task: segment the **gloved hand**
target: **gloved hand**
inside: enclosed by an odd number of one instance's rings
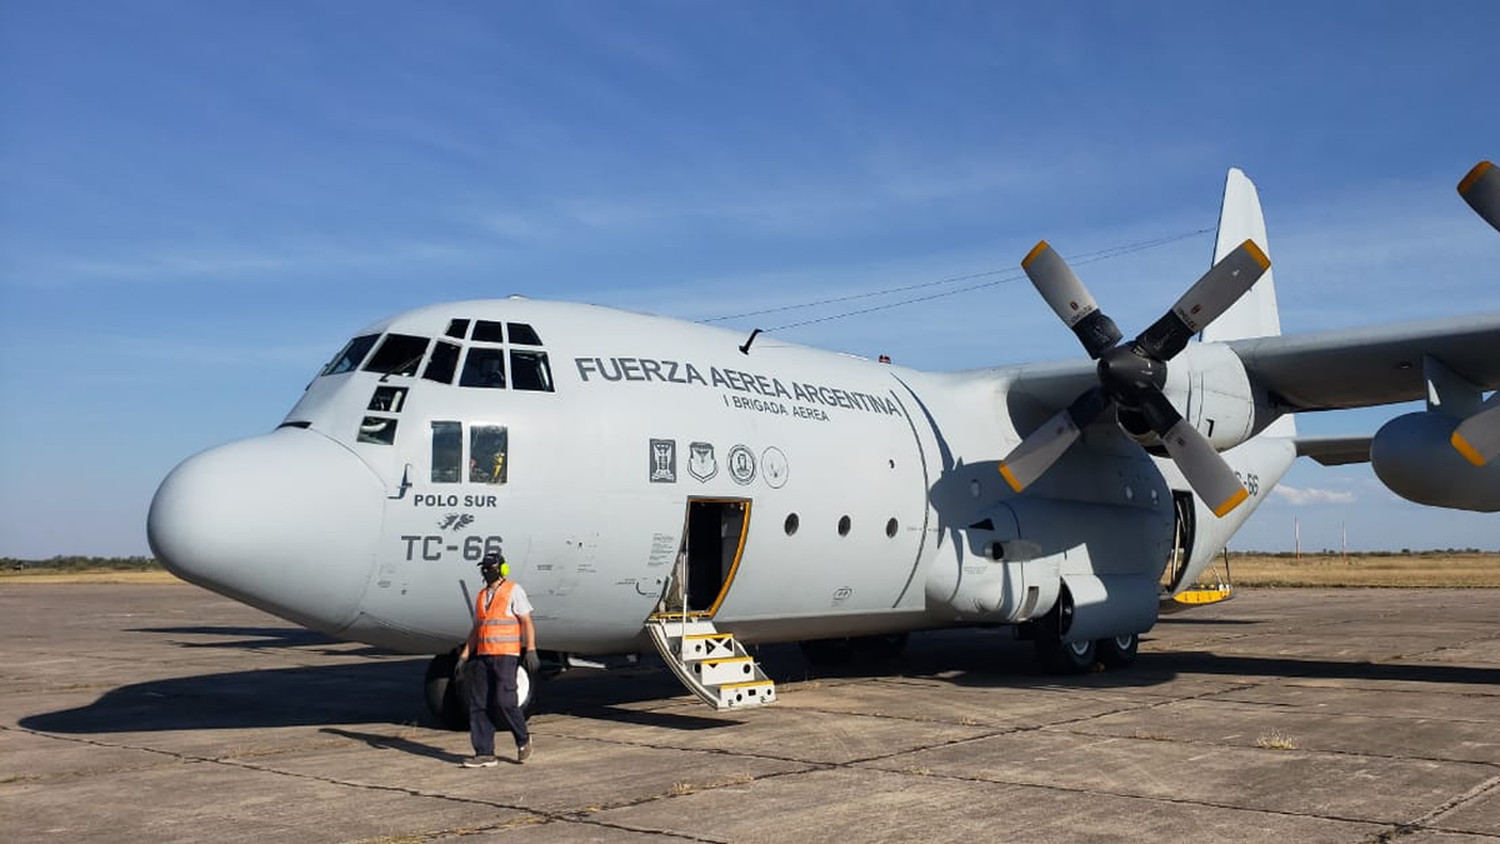
[[[467,673],[469,665],[469,661],[467,657],[459,656],[455,664],[452,677],[456,681],[461,681],[467,679]]]
[[[524,653],[522,658],[522,662],[527,672],[534,677],[539,673],[540,662],[539,657],[536,651],[527,649]]]

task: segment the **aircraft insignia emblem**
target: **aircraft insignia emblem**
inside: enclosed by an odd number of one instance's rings
[[[451,530],[456,532],[466,527],[474,521],[474,517],[470,514],[449,513],[439,521],[439,530]]]
[[[727,458],[728,470],[734,481],[742,485],[748,485],[754,480],[756,473],[756,465],[754,455],[748,447],[742,444],[737,444],[730,451]]]
[[[701,482],[706,482],[717,475],[718,469],[713,444],[704,442],[691,442],[689,449],[688,472],[692,477]]]
[[[789,469],[786,456],[779,448],[772,446],[764,450],[761,456],[761,469],[763,478],[771,488],[778,489],[786,484]]]
[[[677,479],[676,472],[676,441],[672,439],[660,439],[652,438],[650,442],[649,465],[649,482],[654,483],[675,483]]]

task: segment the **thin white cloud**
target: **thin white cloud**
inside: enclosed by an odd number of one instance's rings
[[[1356,500],[1356,496],[1352,492],[1307,488],[1298,488],[1281,485],[1274,487],[1273,492],[1293,505],[1326,504],[1353,504]]]

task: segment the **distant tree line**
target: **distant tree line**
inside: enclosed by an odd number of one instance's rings
[[[1336,549],[1304,549],[1299,553],[1303,556],[1334,556],[1345,555],[1350,557],[1371,558],[1394,557],[1400,556],[1433,557],[1450,556],[1460,554],[1487,554],[1496,552],[1482,550],[1478,548],[1455,548],[1415,550],[1404,548],[1398,551],[1356,551],[1342,552]],[[1295,558],[1299,552],[1291,551],[1273,552],[1230,550],[1230,555],[1282,558]]]
[[[54,571],[118,570],[158,570],[163,567],[153,558],[144,556],[122,557],[56,556],[46,560],[27,560],[9,557],[0,557],[0,570],[22,571],[32,569]]]

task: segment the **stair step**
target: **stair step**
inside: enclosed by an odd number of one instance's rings
[[[755,662],[750,656],[698,660],[691,666],[704,685],[720,685],[751,680],[755,677]]]
[[[716,630],[711,622],[704,620],[684,620],[680,614],[672,617],[653,616],[647,623],[647,631],[667,664],[689,690],[718,710],[766,705],[775,701],[775,686],[732,634]]]

